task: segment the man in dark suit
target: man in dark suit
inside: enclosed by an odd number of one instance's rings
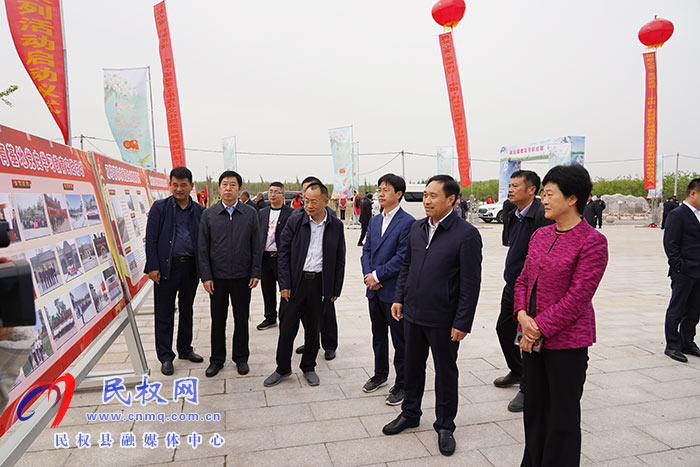
[[[606,204],[605,202],[600,195],[597,195],[595,199],[595,203],[596,202],[598,206],[597,215],[597,226],[600,230],[602,227],[603,217],[603,213],[606,208]]]
[[[321,383],[315,369],[319,343],[320,322],[326,301],[335,302],[340,295],[343,283],[345,266],[345,250],[344,224],[336,217],[330,216],[325,209],[328,204],[328,191],[324,184],[313,182],[304,190],[305,215],[295,215],[290,217],[280,239],[278,259],[280,296],[288,303],[280,311],[280,331],[276,355],[277,368],[264,382],[265,387],[276,386],[282,379],[291,375],[291,359],[294,340],[298,332],[300,320],[304,324],[305,342],[300,368],[309,385],[315,386]]]
[[[336,312],[334,302],[326,301],[324,304],[324,311],[321,320],[320,328],[321,338],[321,346],[324,350],[324,358],[327,360],[332,360],[336,357],[336,353],[338,345],[338,332]],[[322,183],[321,180],[314,176],[308,176],[302,182],[302,194],[308,186],[314,183]],[[326,206],[326,211],[330,217],[337,217],[335,211]],[[295,349],[295,353],[300,355],[304,353],[304,346],[303,344]],[[292,215],[302,214],[306,213],[305,208],[303,207],[294,211]]]
[[[248,191],[242,191],[240,194],[240,201],[241,201],[245,204],[253,208],[258,209],[256,202],[252,200]]]
[[[172,375],[174,371],[173,362],[175,355],[172,350],[175,304],[176,294],[178,298],[179,321],[176,345],[179,358],[198,363],[203,362],[203,358],[192,349],[193,319],[193,304],[199,280],[197,261],[197,245],[200,219],[205,208],[189,199],[192,186],[192,172],[185,167],[176,167],[170,173],[170,197],[155,201],[150,209],[146,229],[146,263],[144,271],[154,283],[155,333],[155,345],[158,358],[161,363],[161,372],[165,375]]]
[[[420,408],[425,386],[425,371],[428,352],[432,352],[435,369],[436,421],[433,426],[438,435],[438,446],[441,453],[448,456],[453,454],[456,446],[453,434],[458,405],[458,379],[457,356],[459,344],[471,330],[479,294],[481,277],[482,245],[481,237],[476,228],[459,217],[453,207],[460,189],[458,183],[449,175],[436,175],[429,180],[424,192],[423,203],[428,217],[414,223],[411,227],[405,259],[398,279],[392,313],[395,320],[404,318],[406,383],[402,412],[396,419],[383,427],[383,432],[388,435],[398,434],[408,427],[418,427],[422,413]]]
[[[687,362],[686,353],[700,358],[700,350],[694,340],[697,325],[700,318],[700,178],[695,178],[689,183],[683,203],[669,214],[666,223],[663,240],[665,252],[668,258],[672,292],[671,299],[666,313],[665,324],[666,347],[665,354],[676,361]]]
[[[264,319],[257,327],[258,331],[270,328],[277,324],[277,289],[278,269],[277,262],[279,239],[289,217],[293,212],[292,208],[284,204],[285,196],[284,185],[280,182],[272,182],[268,189],[268,197],[271,205],[258,210],[258,216],[263,244],[263,250],[261,272],[261,285],[264,303]]]
[[[663,204],[663,211],[661,229],[664,229],[666,221],[668,214],[679,206],[676,195],[673,195],[666,200]]]
[[[394,174],[386,174],[378,180],[378,200],[383,209],[382,213],[373,217],[370,221],[361,259],[362,267],[369,305],[373,343],[374,359],[374,375],[363,385],[363,391],[368,393],[373,392],[386,383],[389,375],[389,362],[388,331],[390,331],[394,352],[395,381],[386,400],[387,405],[400,405],[404,398],[405,377],[404,364],[405,343],[402,323],[393,319],[391,313],[397,279],[405,257],[410,228],[415,219],[403,210],[399,205],[406,188],[404,179]]]
[[[594,201],[593,201],[591,196],[589,195],[587,203],[584,208],[583,217],[588,223],[591,226],[595,228],[597,223],[597,218],[599,214],[599,205]]]
[[[365,198],[362,202],[361,207],[360,219],[361,229],[361,234],[358,242],[358,246],[362,246],[365,237],[368,229],[369,222],[372,216],[372,197],[371,193],[367,193]]]
[[[262,236],[256,210],[238,199],[238,193],[243,184],[242,177],[234,171],[224,171],[219,178],[219,189],[221,200],[204,211],[200,224],[198,244],[198,260],[204,288],[210,294],[211,330],[211,351],[210,364],[205,373],[206,377],[213,377],[223,368],[226,357],[226,324],[230,300],[233,310],[234,329],[233,338],[232,359],[236,364],[238,373],[242,375],[248,374],[249,340],[249,331],[248,327],[251,293],[251,289],[257,286],[261,273]]]
[[[524,401],[522,386],[523,365],[519,347],[515,343],[517,328],[517,323],[513,318],[514,299],[513,295],[514,285],[523,268],[528,251],[529,241],[534,231],[543,226],[553,224],[552,220],[545,218],[543,205],[536,196],[540,187],[540,178],[534,171],[520,170],[512,174],[508,189],[508,199],[503,203],[504,218],[502,242],[504,246],[509,246],[505,264],[504,275],[505,285],[502,292],[500,313],[495,326],[500,345],[509,370],[507,375],[497,378],[493,382],[496,387],[506,388],[520,383],[520,390],[507,406],[510,412],[522,412]]]

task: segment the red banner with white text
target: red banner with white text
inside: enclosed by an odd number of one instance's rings
[[[446,79],[451,112],[458,156],[458,163],[461,185],[466,187],[471,185],[469,151],[466,120],[461,85],[454,46],[451,32],[447,32],[439,36],[441,50]]]
[[[65,143],[69,145],[68,136],[68,123],[63,44],[61,21],[60,0],[29,1],[23,0],[5,0],[6,12],[11,34],[20,60],[40,93],[63,136]]]
[[[646,74],[645,95],[644,139],[644,190],[652,190],[656,188],[657,138],[657,78],[656,57],[655,52],[643,53]]]
[[[154,6],[154,13],[159,41],[159,50],[162,68],[164,89],[163,93],[165,105],[171,156],[173,167],[185,166],[185,158],[180,109],[173,54],[166,9],[165,0]]]

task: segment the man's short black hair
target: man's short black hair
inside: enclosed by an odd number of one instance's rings
[[[314,176],[308,176],[302,181],[302,185],[309,183],[315,182],[322,183],[321,180]]]
[[[319,182],[313,182],[306,187],[306,191],[313,188],[314,189],[318,188],[325,197],[328,197],[329,195],[328,189],[323,183]]]
[[[231,177],[235,177],[237,180],[240,189],[243,185],[242,177],[236,172],[231,170],[226,170],[220,175],[218,184],[220,185],[224,178]]]
[[[182,180],[183,179],[187,179],[191,184],[193,180],[193,176],[191,171],[187,167],[181,166],[172,169],[170,173],[170,182],[174,178]]]
[[[539,176],[534,171],[524,170],[517,170],[511,175],[511,179],[520,177],[524,178],[527,186],[533,186],[536,188],[535,193],[536,195],[539,191],[541,182]]]
[[[696,191],[696,192],[700,193],[700,178],[696,178],[692,180],[691,180],[687,188],[686,193],[686,198],[689,196],[692,191]]]
[[[544,187],[550,182],[556,184],[565,197],[569,197],[573,195],[577,197],[577,211],[582,215],[592,190],[592,182],[588,171],[582,165],[574,165],[566,166],[560,165],[552,168],[546,174],[542,183]]]
[[[457,200],[457,196],[460,192],[460,187],[453,177],[446,175],[442,174],[440,175],[436,175],[432,177],[427,181],[426,186],[435,181],[441,182],[443,186],[443,191],[447,198],[453,195],[455,198],[452,204],[453,206]]]
[[[379,178],[377,184],[378,188],[382,183],[385,183],[392,186],[396,193],[401,192],[401,196],[399,199],[400,201],[405,192],[406,186],[405,180],[401,177],[392,173],[388,173]]]
[[[283,191],[284,189],[284,184],[278,181],[276,181],[271,183],[270,183],[269,187],[274,187],[281,188]]]

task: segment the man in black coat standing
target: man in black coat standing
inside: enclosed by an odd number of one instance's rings
[[[670,212],[677,208],[679,204],[675,195],[673,195],[666,200],[663,204],[663,209],[661,229],[664,229],[665,227],[666,220]]]
[[[481,237],[476,228],[459,217],[453,209],[460,189],[458,183],[449,175],[436,175],[429,180],[424,193],[423,202],[427,217],[414,223],[410,230],[406,255],[397,283],[395,296],[391,311],[395,320],[404,318],[406,383],[401,415],[383,427],[383,433],[389,435],[398,434],[407,428],[419,426],[422,413],[420,408],[425,386],[425,371],[428,352],[432,352],[435,369],[436,420],[433,426],[438,435],[438,446],[441,453],[447,456],[454,454],[456,443],[453,436],[458,405],[458,377],[457,356],[459,344],[471,330],[479,294],[481,277],[482,245]]]
[[[204,208],[191,200],[192,172],[185,167],[176,167],[170,173],[169,185],[172,196],[154,202],[149,212],[146,230],[146,263],[144,271],[154,283],[155,333],[155,345],[158,358],[161,363],[161,372],[165,375],[172,375],[174,371],[173,362],[175,355],[172,350],[172,344],[176,295],[178,299],[179,323],[176,345],[179,358],[197,363],[203,362],[203,358],[192,349],[193,319],[193,304],[199,280],[197,261],[197,244],[200,221]]]
[[[258,211],[258,216],[263,245],[263,250],[261,272],[261,285],[264,303],[264,320],[257,327],[258,331],[270,328],[277,324],[277,290],[278,268],[277,261],[280,238],[287,221],[293,210],[284,203],[285,197],[284,185],[280,182],[272,182],[268,189],[269,206],[264,207]]]
[[[372,217],[372,194],[368,192],[361,205],[360,221],[361,227],[361,234],[358,242],[358,246],[363,246],[363,242],[366,235],[368,229],[369,223]]]
[[[505,284],[502,292],[500,313],[495,326],[500,345],[509,370],[507,375],[497,378],[493,382],[496,387],[506,388],[520,383],[521,389],[507,406],[510,412],[523,412],[524,396],[521,379],[523,374],[522,358],[519,347],[515,343],[518,323],[513,319],[514,300],[513,295],[514,285],[523,268],[528,251],[529,240],[536,229],[554,222],[545,217],[543,204],[536,197],[540,187],[540,178],[534,171],[520,170],[512,174],[508,189],[508,199],[504,204],[503,245],[509,247],[506,259],[504,273]]]
[[[663,238],[664,249],[668,259],[672,293],[665,320],[666,355],[675,360],[682,362],[687,362],[686,354],[700,357],[700,350],[694,340],[697,325],[700,318],[700,178],[695,178],[690,182],[686,191],[686,197],[682,204],[668,215]]]
[[[276,386],[282,379],[291,375],[291,360],[294,341],[301,321],[304,326],[304,348],[300,368],[309,385],[316,386],[320,381],[315,369],[319,343],[320,324],[325,302],[335,302],[340,295],[343,286],[346,253],[343,223],[336,217],[329,215],[326,209],[328,202],[328,191],[324,184],[313,182],[304,190],[304,201],[306,213],[290,217],[280,239],[278,259],[280,296],[288,303],[280,310],[280,331],[276,355],[277,368],[264,382],[265,387]]]

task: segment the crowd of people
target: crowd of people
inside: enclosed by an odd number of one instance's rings
[[[304,328],[304,344],[295,350],[302,355],[300,369],[310,387],[321,384],[314,367],[321,347],[327,361],[336,357],[338,330],[334,304],[342,292],[345,277],[346,247],[344,224],[329,207],[329,189],[316,177],[305,178],[301,194],[287,207],[284,183],[270,183],[268,206],[244,192],[242,176],[227,170],[219,178],[220,201],[206,209],[189,198],[193,174],[181,166],[170,173],[171,197],[153,203],[147,225],[145,271],[155,283],[155,344],[163,375],[173,375],[175,354],[172,349],[175,302],[177,295],[179,320],[176,348],[178,358],[198,362],[205,360],[192,347],[192,306],[200,279],[210,299],[211,353],[205,375],[212,378],[222,370],[227,357],[227,315],[231,304],[234,323],[231,356],[239,375],[248,375],[250,291],[261,282],[265,318],[256,328],[262,331],[279,325],[275,371],[264,380],[264,387],[273,387],[292,374],[291,359],[300,323]],[[507,409],[524,414],[525,446],[521,466],[577,466],[580,461],[581,433],[581,399],[586,376],[589,348],[596,340],[595,313],[591,303],[608,263],[607,240],[586,217],[592,189],[591,177],[583,166],[556,166],[541,180],[535,172],[522,170],[512,173],[501,241],[508,247],[503,276],[505,281],[496,331],[509,372],[493,381],[495,387],[521,387]],[[451,456],[457,446],[453,435],[458,405],[458,353],[460,342],[471,333],[481,285],[482,241],[478,230],[465,220],[459,201],[459,184],[449,175],[436,175],[428,180],[422,196],[426,217],[417,220],[399,206],[407,186],[403,178],[388,173],[379,179],[377,197],[382,213],[371,216],[372,195],[354,196],[349,205],[362,226],[359,241],[374,355],[373,375],[361,388],[371,393],[386,385],[393,365],[394,379],[385,403],[402,407],[399,415],[383,427],[383,434],[394,435],[420,424],[428,355],[432,353],[435,372],[435,423],[440,453]],[[667,356],[683,362],[686,353],[700,356],[693,339],[700,312],[700,178],[688,186],[686,201],[667,216],[663,243],[669,259],[673,292],[666,319]],[[389,362],[389,338],[394,351],[393,363]]]

